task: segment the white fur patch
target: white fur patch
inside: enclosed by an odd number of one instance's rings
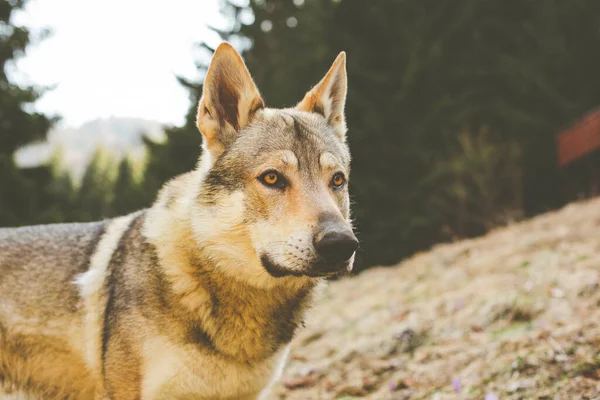
[[[336,159],[334,155],[328,152],[324,152],[326,153],[321,154],[320,159],[319,161],[322,168],[327,169],[333,169],[339,164]]]
[[[172,381],[181,368],[181,356],[178,357],[178,349],[170,345],[169,341],[158,337],[156,337],[145,341],[143,349],[144,371],[144,377],[142,383],[142,398],[149,398],[147,399],[156,398],[165,382]]]
[[[12,392],[8,393],[4,392],[0,387],[0,400],[33,400],[33,398],[23,392]]]
[[[101,338],[104,321],[105,298],[104,287],[107,275],[107,268],[120,240],[132,221],[139,213],[134,214],[114,219],[109,225],[98,244],[90,261],[90,269],[76,278],[74,282],[78,287],[84,302],[84,333],[85,357],[89,367],[96,372],[100,366]]]
[[[279,357],[279,359],[276,366],[275,366],[271,380],[267,386],[262,390],[258,397],[258,400],[267,400],[269,396],[271,390],[275,383],[280,380],[283,374],[284,369],[286,365],[289,354],[291,350],[291,346],[289,344],[279,351],[275,358]]]
[[[281,377],[290,349],[289,345],[282,348],[271,357],[261,362],[248,365],[235,363],[198,351],[194,345],[188,345],[174,344],[166,338],[158,336],[154,336],[145,340],[143,347],[143,368],[142,399],[183,398],[220,399],[255,399],[266,400],[272,386]]]
[[[229,232],[244,220],[244,216],[245,207],[244,203],[245,197],[244,193],[240,191],[236,191],[221,199],[218,207],[200,206],[196,205],[191,217],[192,227],[199,244],[209,240],[209,242],[223,234]],[[230,243],[221,243],[226,247],[225,252],[236,251],[235,246]]]
[[[283,163],[297,168],[298,164],[298,160],[296,156],[293,152],[289,150],[284,150],[286,151],[283,151],[281,156],[281,160]]]

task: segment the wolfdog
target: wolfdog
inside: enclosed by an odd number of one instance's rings
[[[267,109],[240,55],[226,42],[217,48],[206,75],[196,118],[204,146],[196,169],[165,184],[151,208],[100,222],[0,229],[0,384],[6,398],[22,395],[37,399],[264,399],[272,383],[280,377],[290,343],[317,286],[325,278],[351,269],[358,243],[350,223],[348,185],[350,155],[346,142],[344,107],[347,90],[345,54],[341,52],[323,79],[292,109]]]

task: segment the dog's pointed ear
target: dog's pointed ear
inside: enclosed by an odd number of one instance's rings
[[[264,107],[264,102],[250,74],[238,52],[228,43],[224,42],[216,50],[206,75],[203,86],[203,93],[198,107],[197,124],[204,138],[204,146],[215,160],[236,138],[240,130],[247,126],[257,111]]]
[[[324,116],[334,128],[335,132],[341,140],[345,140],[346,127],[344,109],[346,99],[347,87],[346,58],[345,52],[341,52],[337,57],[330,69],[322,80],[306,94],[304,98],[296,107],[299,110],[318,113]]]

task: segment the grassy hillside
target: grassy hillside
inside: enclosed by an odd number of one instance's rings
[[[570,205],[563,209],[490,233],[484,237],[436,247],[429,252],[417,255],[393,268],[374,268],[358,276],[330,283],[306,320],[306,328],[298,334],[282,381],[275,389],[273,399],[300,399],[368,398],[375,399],[530,399],[567,399],[600,398],[600,199]]]

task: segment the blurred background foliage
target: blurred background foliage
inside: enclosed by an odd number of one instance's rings
[[[479,235],[496,226],[557,207],[570,200],[563,192],[563,175],[556,164],[556,134],[600,103],[600,3],[596,0],[440,0],[434,1],[412,0],[251,0],[248,5],[224,0],[222,11],[232,19],[230,29],[217,31],[221,37],[245,48],[243,55],[269,107],[293,106],[322,76],[340,50],[348,52],[349,93],[346,110],[353,161],[351,185],[354,215],[361,244],[359,266],[391,263],[438,242]],[[23,2],[0,0],[0,63],[0,226],[66,221],[86,221],[123,214],[150,205],[158,189],[169,178],[194,168],[200,151],[201,138],[195,125],[195,105],[201,92],[201,84],[179,79],[190,90],[191,106],[184,126],[166,127],[166,141],[145,140],[146,164],[140,168],[127,159],[119,160],[98,150],[78,183],[61,166],[60,156],[53,157],[51,164],[35,168],[17,168],[13,155],[20,146],[44,138],[55,119],[26,110],[44,91],[39,88],[14,86],[6,77],[6,63],[23,54],[29,42],[28,30],[11,24],[11,14]],[[200,76],[208,66],[198,65]]]

